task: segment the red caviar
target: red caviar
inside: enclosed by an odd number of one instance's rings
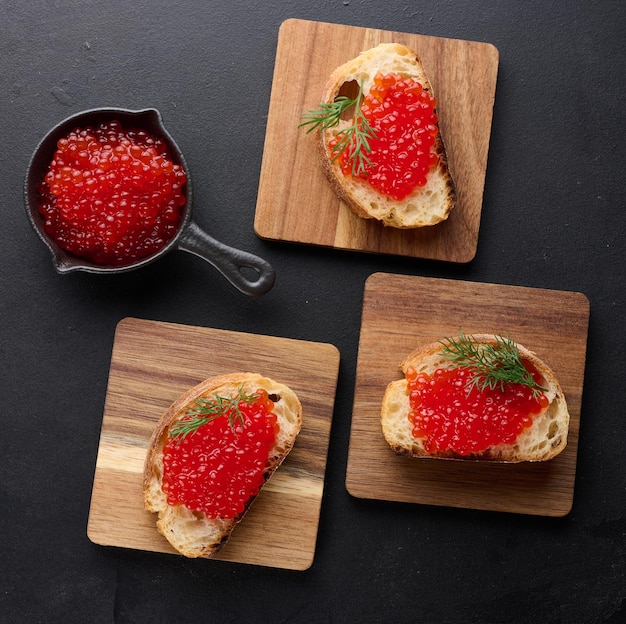
[[[535,397],[531,388],[521,384],[509,384],[503,389],[499,388],[479,390],[475,388],[468,393],[467,385],[473,374],[471,369],[461,367],[449,369],[437,369],[432,376],[425,373],[418,373],[413,369],[407,369],[406,378],[409,386],[411,410],[409,414],[415,438],[425,438],[424,447],[428,452],[451,451],[462,456],[483,451],[491,446],[513,443],[519,434],[533,423],[533,417],[547,407],[548,399],[544,392]],[[534,371],[530,371],[539,383],[539,375]]]
[[[372,165],[365,163],[365,171],[355,172],[356,176],[367,181],[377,191],[396,200],[402,200],[416,188],[426,185],[428,173],[438,162],[438,157],[434,150],[435,141],[438,131],[435,99],[415,80],[393,73],[385,75],[379,74],[375,76],[373,85],[361,104],[361,109],[376,136],[368,140],[372,153],[366,154]],[[346,175],[352,175],[352,155],[354,151],[354,142],[341,153],[342,172]],[[329,145],[331,149],[338,144],[334,138]]]
[[[272,411],[274,404],[265,390],[259,389],[256,393],[258,398],[252,403],[240,402],[238,407],[243,417],[243,423],[237,422],[232,428],[227,413],[205,423],[194,432],[181,439],[169,438],[164,447],[162,488],[170,505],[183,504],[189,509],[205,513],[210,518],[232,518],[244,511],[246,503],[253,495],[257,494],[264,481],[263,471],[271,448],[275,443],[279,427],[276,416]]]
[[[45,230],[62,249],[102,265],[120,266],[130,264],[158,252],[177,232],[185,199],[182,189],[186,181],[186,174],[181,166],[173,163],[167,152],[164,141],[141,129],[124,129],[118,120],[95,127],[77,128],[58,141],[56,151],[40,186],[41,203],[38,210],[43,216]]]

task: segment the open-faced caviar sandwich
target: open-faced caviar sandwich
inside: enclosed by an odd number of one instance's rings
[[[408,456],[496,461],[509,463],[546,461],[555,457],[566,447],[570,417],[563,392],[551,369],[533,353],[509,338],[488,334],[465,335],[461,332],[459,338],[450,338],[419,348],[408,356],[401,365],[405,378],[389,383],[383,399],[381,419],[384,437],[397,454]]]
[[[301,125],[317,132],[320,161],[325,174],[338,197],[360,217],[378,220],[385,225],[397,228],[415,228],[433,225],[447,219],[456,201],[456,191],[449,169],[447,156],[440,130],[435,95],[418,55],[403,45],[390,43],[379,45],[362,53],[338,68],[331,74],[318,108],[305,113]]]
[[[157,529],[177,551],[188,557],[211,557],[221,549],[268,479],[291,451],[302,424],[302,407],[296,394],[287,386],[255,373],[233,373],[210,378],[190,390],[173,403],[157,424],[150,441],[144,468],[144,501],[146,510],[158,513]]]

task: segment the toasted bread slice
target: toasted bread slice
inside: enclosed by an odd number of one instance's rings
[[[548,407],[538,415],[534,416],[532,425],[524,429],[513,443],[492,446],[481,452],[468,455],[460,455],[451,450],[429,453],[424,446],[425,438],[414,438],[412,432],[412,424],[409,418],[410,405],[407,379],[393,381],[387,386],[382,405],[381,421],[384,438],[397,454],[418,457],[434,457],[452,459],[494,461],[510,463],[546,461],[556,456],[566,447],[570,417],[564,395],[556,378],[550,368],[532,352],[518,344],[519,356],[535,367],[542,377],[541,386],[547,389]],[[410,367],[419,372],[431,374],[438,368],[451,368],[451,362],[442,353],[442,343],[433,343],[417,349],[402,362],[401,369],[405,373]],[[470,337],[471,341],[496,344],[496,336],[486,334],[478,334]]]
[[[447,218],[456,201],[456,191],[448,166],[448,161],[441,132],[436,135],[434,150],[438,157],[438,164],[429,172],[426,186],[415,188],[411,194],[402,200],[396,200],[378,193],[366,180],[344,174],[341,170],[340,159],[334,160],[329,148],[329,141],[352,122],[343,119],[338,125],[318,132],[318,151],[324,172],[338,197],[360,217],[377,220],[388,226],[404,229],[434,225]],[[424,90],[433,95],[432,87],[417,54],[403,45],[392,43],[378,45],[339,67],[332,73],[324,90],[322,102],[330,103],[352,86],[363,83],[363,91],[366,95],[374,83],[376,74],[398,73],[404,78],[412,78],[421,84]]]
[[[171,426],[185,415],[185,411],[197,398],[234,397],[241,389],[251,394],[262,388],[275,397],[273,412],[277,417],[279,429],[274,446],[270,450],[263,473],[265,483],[292,449],[302,423],[302,407],[296,394],[287,386],[255,373],[233,373],[208,379],[190,390],[173,403],[157,424],[149,443],[144,470],[144,506],[148,511],[158,513],[157,529],[177,551],[188,557],[211,557],[221,549],[256,497],[249,498],[245,505],[245,510],[233,518],[208,518],[204,513],[191,510],[181,504],[169,505],[162,489],[163,469],[163,451]]]

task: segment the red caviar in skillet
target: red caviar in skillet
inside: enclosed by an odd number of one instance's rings
[[[174,237],[180,224],[185,198],[183,190],[187,178],[183,167],[174,163],[168,153],[164,142],[141,129],[125,128],[116,120],[93,127],[77,128],[58,141],[56,151],[39,188],[41,199],[39,210],[44,219],[44,229],[64,250],[102,265],[121,266],[134,263],[159,251]]]

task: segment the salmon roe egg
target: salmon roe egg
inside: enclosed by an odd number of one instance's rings
[[[164,141],[141,129],[124,129],[119,121],[112,121],[96,127],[77,128],[59,140],[51,163],[39,187],[40,197],[39,211],[44,220],[44,229],[62,249],[100,265],[119,266],[131,264],[155,253],[164,247],[177,233],[185,200],[183,192],[186,176],[184,169],[171,160]]]
[[[468,392],[468,383],[473,375],[471,369],[460,367],[448,369],[438,369],[431,375],[408,369],[406,373],[410,396],[410,418],[414,438],[425,438],[424,447],[429,452],[450,451],[462,456],[481,452],[492,446],[500,444],[512,444],[523,430],[532,424],[534,416],[548,407],[548,399],[544,392],[535,397],[532,389],[523,384],[509,384],[503,389],[499,388],[479,390],[475,388]],[[530,371],[538,382],[540,378],[536,372]]]
[[[377,192],[396,200],[402,200],[413,192],[415,188],[426,186],[429,171],[438,164],[438,157],[434,150],[435,140],[438,133],[438,118],[435,111],[436,101],[419,82],[395,73],[384,75],[379,73],[375,76],[373,85],[361,104],[361,109],[375,136],[368,141],[372,153],[365,154],[369,160],[362,171],[354,172],[355,176],[367,181]],[[353,141],[343,151],[340,156],[343,175],[353,175],[353,154],[356,146]],[[334,137],[329,143],[331,153],[339,141]]]
[[[243,422],[236,421],[232,427],[229,412],[205,423],[194,432],[183,438],[168,438],[164,448],[162,488],[169,505],[183,504],[189,509],[204,513],[209,518],[233,518],[244,511],[248,500],[257,493],[264,482],[264,470],[270,449],[274,446],[279,428],[276,416],[273,412],[274,403],[265,390],[259,389],[256,393],[257,398],[251,403],[241,401],[238,406],[243,418]]]

